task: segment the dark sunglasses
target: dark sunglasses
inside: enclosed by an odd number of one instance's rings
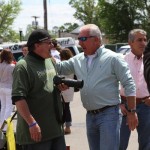
[[[78,37],[78,40],[82,41],[86,41],[88,38],[96,37],[94,36],[91,36],[87,37]]]

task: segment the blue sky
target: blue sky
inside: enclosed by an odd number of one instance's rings
[[[69,5],[69,0],[47,0],[48,21],[48,29],[50,30],[55,26],[60,26],[67,22],[76,23],[80,23],[78,20],[73,17],[73,15],[75,11],[76,10]],[[22,9],[18,16],[15,20],[13,27],[16,31],[20,31],[18,30],[22,29],[24,33],[26,31],[26,27],[28,24],[32,24],[32,21],[34,21],[34,18],[31,16],[36,16],[40,17],[38,18],[37,19],[39,26],[44,26],[44,22],[43,17],[44,16],[43,11],[43,0],[22,0],[22,4],[21,9]]]

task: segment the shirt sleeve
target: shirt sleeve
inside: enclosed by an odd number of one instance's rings
[[[128,65],[123,58],[122,58],[118,56],[116,57],[115,57],[113,65],[114,67],[115,73],[117,77],[124,89],[125,95],[126,96],[132,96],[130,95],[135,96],[136,94],[136,89],[134,81],[129,69]]]
[[[70,58],[70,59],[66,61],[62,61],[58,63],[56,63],[56,67],[58,74],[65,75],[75,74],[74,73],[74,62],[73,58]]]
[[[29,77],[30,77],[27,72],[27,70],[25,66],[21,64],[17,64],[13,72],[13,77],[12,92],[12,97],[27,97],[27,95],[30,89]]]

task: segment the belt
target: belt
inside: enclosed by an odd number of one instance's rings
[[[136,104],[144,103],[145,102],[145,98],[146,99],[150,96],[145,96],[147,97],[140,98],[136,98]],[[121,100],[126,101],[127,100],[125,96],[121,96]]]
[[[102,108],[94,110],[89,110],[86,112],[90,113],[95,114],[102,112],[108,108],[116,106],[117,105],[114,105],[110,106],[106,106]]]

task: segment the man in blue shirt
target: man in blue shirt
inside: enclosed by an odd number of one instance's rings
[[[95,24],[89,24],[81,27],[78,39],[81,46],[84,52],[73,57],[67,61],[60,62],[56,67],[59,73],[65,75],[73,73],[76,74],[78,79],[84,79],[84,85],[81,91],[81,98],[83,105],[83,107],[87,110],[86,119],[87,136],[90,150],[119,150],[119,135],[120,127],[121,115],[119,107],[120,102],[119,89],[119,81],[125,89],[125,93],[127,97],[129,114],[128,117],[128,124],[130,129],[134,130],[138,124],[137,116],[134,109],[136,108],[135,99],[135,85],[126,62],[119,55],[112,51],[107,49],[102,46],[102,36],[100,30]]]

